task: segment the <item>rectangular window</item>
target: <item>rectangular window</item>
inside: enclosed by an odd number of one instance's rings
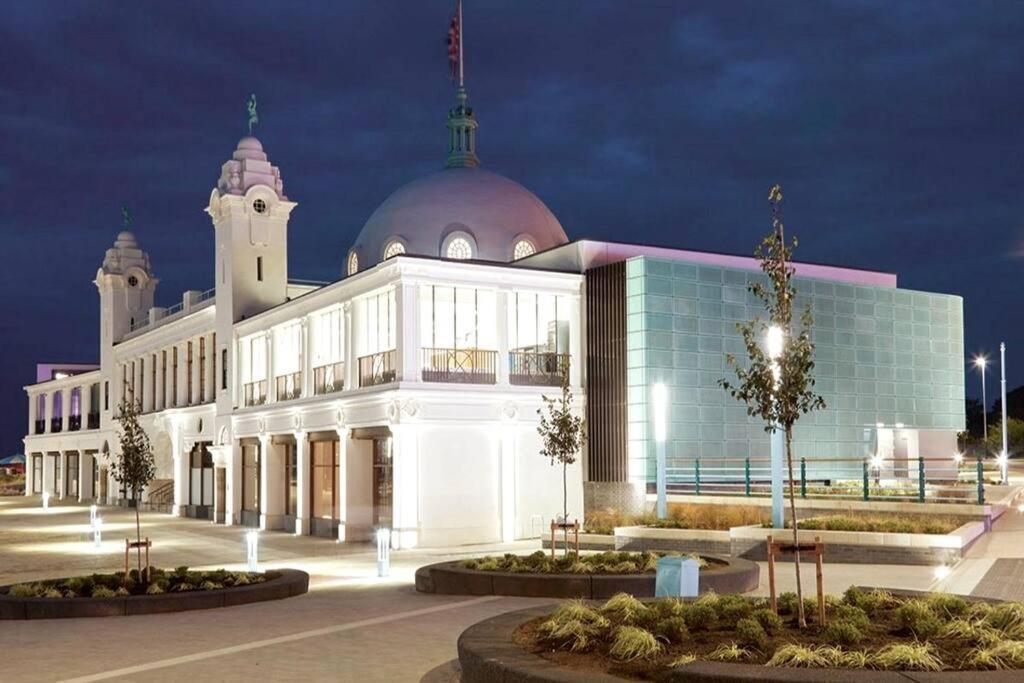
[[[311,452],[311,516],[320,519],[336,519],[335,491],[337,479],[337,469],[338,441],[317,441],[310,444]]]
[[[157,358],[156,354],[152,354],[150,361],[150,396],[151,400],[150,404],[151,410],[157,410],[157,391],[156,393],[157,384],[156,380],[157,374]]]
[[[162,408],[166,407],[168,403],[166,397],[168,385],[167,382],[167,351],[162,349],[161,354],[160,370],[161,378],[161,385],[163,394],[160,398],[160,407]]]
[[[548,352],[562,354],[569,354],[569,318],[570,306],[568,297],[548,294],[515,293],[510,318],[510,350],[517,351]]]
[[[263,281],[263,260],[262,256],[258,256],[256,261],[257,275],[257,280],[261,282]]]
[[[494,290],[450,287],[428,285],[420,287],[420,326],[421,346],[425,348],[468,349],[497,349],[496,296]]]
[[[67,454],[67,469],[65,479],[65,495],[69,497],[78,497],[79,475],[79,454]]]
[[[104,381],[104,409],[105,411],[109,410],[109,381]]]
[[[176,408],[178,401],[178,347],[174,346],[172,349],[172,364],[171,381],[172,385],[171,398],[171,406]]]
[[[259,500],[260,486],[260,444],[247,444],[242,446],[242,510],[253,512],[259,512],[260,506]]]
[[[193,345],[192,341],[187,341],[186,360],[186,405],[191,405],[193,401],[193,375],[192,371],[193,365]]]
[[[284,459],[285,475],[284,479],[285,489],[285,515],[297,518],[298,466],[297,461],[296,444],[284,444]]]
[[[395,348],[396,330],[396,312],[395,293],[393,288],[385,292],[367,297],[358,302],[359,324],[356,328],[362,330],[359,341],[361,346],[360,355],[368,355]]]
[[[315,317],[313,323],[314,328],[313,365],[317,367],[344,361],[344,311],[340,308],[336,308],[320,314]]]
[[[206,367],[206,337],[200,337],[199,342],[199,367],[198,398],[197,403],[204,403],[206,394],[205,389]]]
[[[221,390],[227,390],[227,348],[221,350],[221,361],[220,365],[221,379]]]
[[[189,498],[191,505],[213,507],[213,458],[207,449],[205,443],[196,445],[190,453],[190,475]]]

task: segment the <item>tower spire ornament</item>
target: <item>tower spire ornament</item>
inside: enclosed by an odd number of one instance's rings
[[[448,33],[448,52],[452,81],[457,77],[458,85],[455,106],[449,109],[447,127],[449,131],[449,147],[446,168],[475,167],[480,163],[475,151],[475,134],[478,126],[472,108],[468,104],[468,95],[464,83],[464,64],[462,2],[458,0],[456,12],[452,19]]]
[[[254,125],[259,122],[257,111],[257,102],[255,94],[252,93],[246,104],[248,115],[248,127],[249,135],[252,136]]]

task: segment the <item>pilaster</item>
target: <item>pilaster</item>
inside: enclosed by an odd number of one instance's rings
[[[346,542],[347,500],[347,477],[348,459],[347,454],[350,431],[348,428],[339,426],[336,430],[339,438],[338,447],[338,466],[337,497],[339,525],[338,530],[338,542]]]
[[[310,457],[309,444],[306,433],[302,431],[295,431],[297,475],[296,518],[296,526],[293,532],[297,535],[306,535],[310,531],[309,508],[309,491],[310,483],[309,479]]]

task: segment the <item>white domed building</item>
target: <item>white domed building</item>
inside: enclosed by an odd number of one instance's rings
[[[296,280],[288,274],[287,246],[294,202],[284,194],[283,175],[258,139],[246,136],[222,166],[206,207],[215,235],[214,287],[157,306],[155,263],[144,250],[145,226],[122,230],[95,275],[101,310],[99,366],[40,371],[37,383],[28,386],[27,492],[113,504],[122,495],[110,475],[118,445],[114,418],[123,400],[137,404],[157,454],[157,478],[143,494],[150,505],[179,515],[294,534],[364,542],[386,527],[396,548],[502,542],[539,537],[563,511],[563,473],[539,453],[538,412],[566,379],[587,419],[587,446],[565,475],[568,517],[581,520],[584,506],[631,510],[652,506],[657,446],[651,420],[665,410],[664,446],[677,474],[673,490],[693,493],[695,460],[707,477],[727,458],[749,458],[764,472],[769,443],[762,426],[726,398],[717,381],[726,375],[725,352],[744,352],[734,322],[751,317],[745,287],[759,277],[758,263],[747,257],[617,243],[570,242],[560,222],[540,199],[517,182],[480,167],[476,151],[477,123],[462,88],[448,116],[448,156],[444,168],[398,188],[371,214],[349,250],[331,255],[344,275],[331,284]],[[798,285],[817,311],[818,383],[829,406],[812,425],[798,428],[794,441],[814,480],[834,478],[837,458],[873,454],[901,464],[878,474],[891,480],[918,470],[905,463],[932,455],[948,463],[963,425],[963,313],[959,297],[898,290],[893,274],[797,262]],[[663,384],[672,398],[666,405],[653,404],[654,384]]]

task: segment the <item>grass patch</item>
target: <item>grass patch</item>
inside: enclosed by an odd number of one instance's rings
[[[583,528],[586,533],[611,535],[615,527],[632,526],[646,526],[659,528],[717,530],[726,530],[735,526],[758,525],[770,521],[770,513],[763,508],[756,506],[688,504],[669,503],[666,519],[658,519],[654,513],[648,513],[641,515],[626,515],[613,508],[586,512]]]
[[[149,582],[144,581],[133,568],[126,577],[124,572],[108,573],[11,585],[9,595],[13,597],[81,598],[105,598],[132,595],[148,595],[170,592],[209,591],[267,581],[267,575],[258,573],[233,572],[222,569],[206,571],[192,571],[185,567],[179,567],[173,570],[152,568]]]
[[[458,567],[471,570],[516,573],[558,574],[633,574],[652,573],[656,571],[658,558],[665,556],[683,556],[697,561],[702,569],[708,566],[707,561],[694,554],[612,551],[577,555],[573,552],[552,558],[550,554],[540,550],[528,555],[517,555],[509,553],[502,556],[488,556],[460,561]]]
[[[951,532],[963,525],[963,519],[951,516],[880,514],[851,516],[843,515],[823,515],[799,520],[799,527],[803,530],[815,530],[890,533],[905,533],[943,535]],[[791,522],[787,522],[787,528],[792,528]],[[770,522],[764,525],[771,528]]]

